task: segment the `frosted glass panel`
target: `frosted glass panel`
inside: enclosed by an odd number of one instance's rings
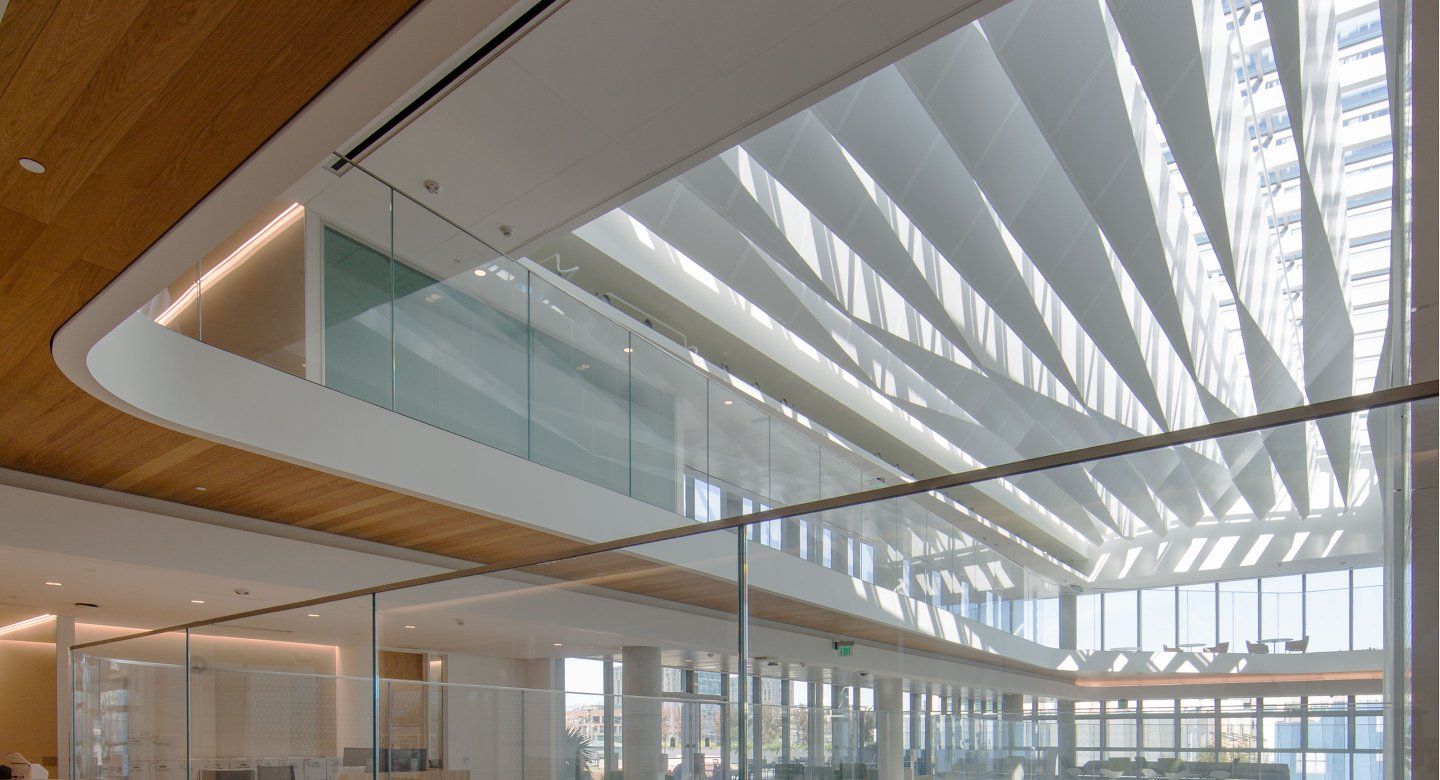
[[[323,230],[325,353],[324,384],[343,393],[387,408],[392,407],[391,292],[391,264],[387,253],[333,228],[327,227]]]
[[[574,301],[546,281],[530,276],[531,357],[531,460],[628,495],[630,478],[630,340],[627,330]]]
[[[395,301],[395,411],[516,455],[527,456],[528,338],[524,282],[516,264],[400,195],[395,204],[396,232]]]
[[[708,473],[706,414],[706,379],[670,353],[642,339],[632,339],[633,351],[630,355],[631,371],[631,420],[632,452],[631,487],[633,496],[656,506],[680,513],[685,511],[685,473]]]

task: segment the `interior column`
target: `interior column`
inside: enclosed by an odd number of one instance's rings
[[[903,741],[904,737],[903,684],[899,678],[880,678],[876,680],[875,705],[877,717],[877,759],[879,780],[901,780],[903,776]]]
[[[854,762],[851,740],[851,721],[854,715],[849,693],[850,689],[847,685],[832,684],[832,705],[835,711],[831,721],[831,740],[833,755],[833,764],[838,767],[842,763]]]
[[[1075,704],[1073,700],[1059,699],[1057,703],[1057,748],[1060,761],[1070,766],[1076,765],[1076,735]],[[1077,594],[1070,592],[1062,594],[1059,598],[1059,645],[1061,649],[1075,650],[1077,643]]]
[[[665,775],[661,760],[661,696],[663,675],[659,647],[627,646],[622,649],[622,771],[627,780],[659,780]]]
[[[824,731],[825,717],[822,687],[825,683],[809,682],[807,686],[808,705],[807,712],[807,741],[808,765],[813,768],[826,766],[824,746]]]
[[[72,685],[73,681],[73,672],[70,659],[70,648],[75,642],[75,617],[62,615],[55,618],[56,722],[57,778],[74,778],[71,768],[71,731],[72,719],[75,708]]]

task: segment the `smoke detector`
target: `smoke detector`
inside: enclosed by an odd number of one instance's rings
[[[428,179],[422,184],[427,192],[433,195],[438,195],[442,189],[441,183],[436,180]]]

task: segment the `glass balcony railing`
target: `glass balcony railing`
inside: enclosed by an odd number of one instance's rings
[[[512,259],[355,165],[301,201],[286,200],[256,216],[153,299],[142,313],[159,324],[213,346],[700,522],[865,490],[906,478],[801,416],[532,262]],[[1054,644],[1056,632],[1013,617],[1010,606],[1056,596],[1058,588],[958,529],[959,515],[1010,537],[1001,527],[960,508],[969,491],[832,511],[787,536],[776,522],[750,530],[756,541],[886,588],[919,593],[927,571],[952,570],[946,608],[1020,635]]]
[[[1329,694],[1263,695],[1240,683],[1219,694],[1206,675],[1189,685],[1160,667],[1161,686],[1104,685],[1111,671],[1131,681],[1138,670],[1105,668],[1072,691],[1082,700],[1055,697],[1054,681],[1031,678],[1042,692],[997,690],[993,668],[978,676],[974,665],[921,634],[842,607],[847,599],[892,607],[896,601],[870,589],[805,589],[786,571],[792,563],[732,529],[695,527],[671,538],[596,552],[577,548],[544,563],[458,572],[88,643],[71,651],[75,696],[73,762],[75,780],[463,780],[526,778],[549,780],[739,780],[928,777],[958,780],[1045,778],[1168,776],[1268,780],[1313,777],[1380,777],[1387,709],[1380,694]],[[830,637],[853,636],[847,652],[837,653]]]

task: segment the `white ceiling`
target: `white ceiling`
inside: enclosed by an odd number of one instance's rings
[[[754,0],[731,3],[583,0],[566,4],[364,159],[367,167],[408,193],[422,193],[426,179],[440,180],[444,190],[424,202],[506,251],[556,228],[576,224],[700,154],[718,150],[728,137],[782,117],[788,106],[835,90],[906,50],[972,17],[984,3],[972,0],[894,4],[876,0],[799,0],[779,4]],[[501,224],[514,226],[512,238],[500,235]]]

